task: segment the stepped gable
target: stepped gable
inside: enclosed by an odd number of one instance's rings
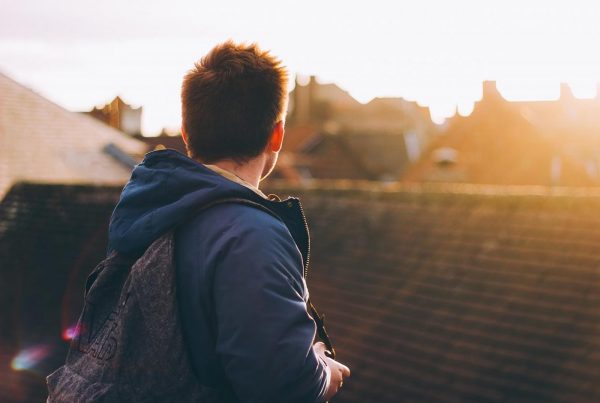
[[[2,154],[0,161],[0,199],[16,181],[28,181],[58,183],[124,184],[129,178],[132,165],[139,161],[146,151],[146,145],[86,115],[68,111],[0,73],[0,147]]]
[[[451,402],[480,401],[600,402],[600,325],[600,254],[596,251],[600,240],[600,192],[562,190],[551,193],[546,189],[461,186],[392,189],[388,187],[336,190],[336,182],[329,182],[311,190],[271,189],[274,193],[300,195],[311,227],[312,249],[308,282],[312,299],[327,316],[328,328],[341,360],[349,364],[352,374],[336,402],[375,402],[428,401]]]
[[[107,244],[108,222],[121,190],[120,186],[99,186],[59,185],[20,183],[13,186],[0,205],[0,329],[0,402],[42,402],[46,396],[45,376],[64,362],[69,342],[63,340],[64,331],[75,323],[82,307],[85,279],[93,267],[105,256]],[[14,357],[28,349],[39,353],[33,362],[22,361],[22,370],[11,369]]]

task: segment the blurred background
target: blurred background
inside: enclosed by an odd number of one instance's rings
[[[313,300],[325,314],[339,357],[354,373],[335,402],[465,402],[600,402],[600,215],[600,3],[585,1],[487,1],[253,2],[34,0],[0,2],[0,402],[35,402],[45,400],[45,375],[62,364],[81,308],[85,277],[106,253],[108,219],[132,168],[150,151],[168,147],[186,153],[180,135],[180,81],[187,70],[214,45],[225,40],[256,42],[281,58],[290,70],[290,100],[283,153],[275,171],[262,185],[268,192],[302,197],[313,240],[308,282]]]

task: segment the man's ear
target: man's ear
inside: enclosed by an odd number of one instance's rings
[[[181,130],[181,132],[182,138],[186,146],[188,145],[188,137],[182,125]]]
[[[273,130],[269,143],[269,150],[273,152],[278,152],[282,149],[284,134],[284,124],[282,120],[277,122]]]

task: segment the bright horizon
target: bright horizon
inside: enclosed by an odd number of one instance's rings
[[[334,82],[362,103],[383,96],[403,97],[429,107],[435,120],[453,115],[457,106],[460,114],[468,114],[481,95],[481,82],[495,79],[499,90],[507,100],[558,99],[561,81],[568,83],[576,97],[594,98],[600,78],[600,3],[585,1],[469,1],[369,2],[369,7],[337,1],[326,2],[306,1],[301,6],[273,1],[215,3],[208,6],[191,1],[118,1],[58,0],[54,2],[35,0],[16,2],[0,0],[0,70],[69,110],[87,110],[107,102],[117,95],[135,106],[144,106],[143,131],[147,136],[157,134],[162,127],[178,129],[180,117],[179,92],[181,78],[194,62],[216,44],[230,38],[237,41],[256,42],[284,60],[291,74],[316,75],[321,82]]]

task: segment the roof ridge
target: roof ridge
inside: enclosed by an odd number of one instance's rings
[[[461,195],[488,196],[492,197],[496,196],[553,197],[600,198],[600,187],[550,187],[535,185],[492,185],[480,184],[430,183],[386,182],[346,179],[315,179],[300,185],[291,185],[282,180],[273,179],[268,186],[277,189],[292,189],[300,191],[319,191],[325,194],[339,192],[354,192],[392,194],[396,193]]]
[[[36,97],[42,100],[46,103],[58,109],[62,112],[66,113],[76,119],[83,120],[94,125],[111,131],[117,135],[125,137],[134,141],[140,141],[110,126],[99,121],[92,116],[74,111],[72,111],[43,95],[32,88],[18,81],[12,77],[1,71],[0,72],[0,76],[7,79],[17,86],[26,90]]]

